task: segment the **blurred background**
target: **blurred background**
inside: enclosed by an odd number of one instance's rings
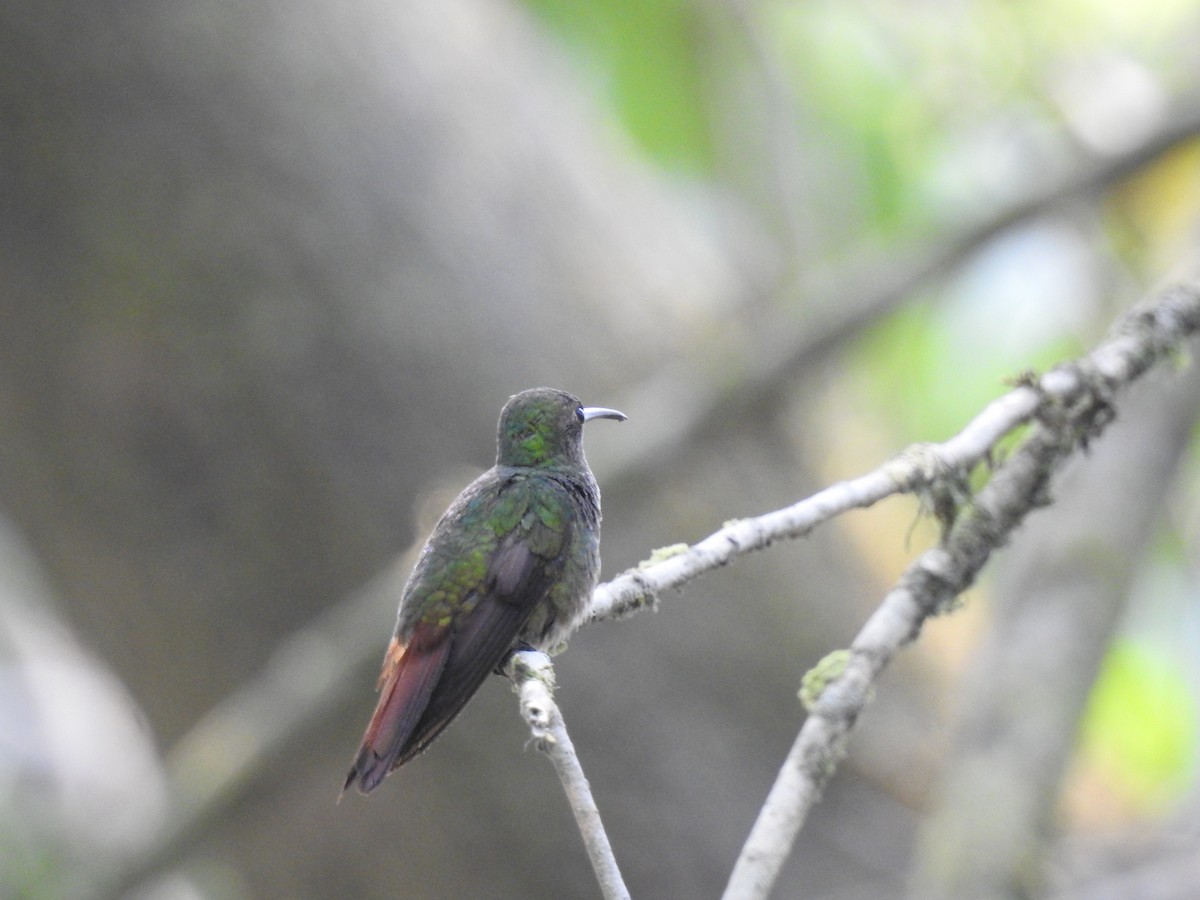
[[[552,768],[531,749],[507,684],[494,678],[438,744],[370,797],[335,798],[374,702],[373,686],[411,550],[458,489],[493,459],[496,414],[510,393],[547,383],[631,416],[588,429],[589,458],[605,495],[605,573],[874,467],[911,442],[947,439],[1017,374],[1083,353],[1151,286],[1192,271],[1200,231],[1200,11],[1192,1],[815,0],[508,0],[12,1],[0,10],[0,897],[598,897]],[[1196,798],[1200,380],[1182,361],[1124,398],[1118,423],[1056,486],[1057,505],[1034,516],[956,613],[935,622],[886,675],[776,888],[777,897],[1181,897],[1200,883],[1200,807]],[[733,565],[663,599],[658,613],[584,629],[557,663],[561,702],[633,896],[640,898],[716,897],[804,715],[795,695],[804,670],[850,639],[905,564],[937,537],[912,498],[895,499]]]

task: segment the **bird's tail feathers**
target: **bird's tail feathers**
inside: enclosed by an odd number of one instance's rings
[[[366,794],[374,790],[408,750],[415,730],[428,705],[430,696],[445,666],[451,642],[445,639],[429,642],[411,641],[406,647],[394,636],[388,649],[379,681],[380,696],[374,713],[365,731],[360,749],[346,779],[342,793],[357,782],[358,791]]]

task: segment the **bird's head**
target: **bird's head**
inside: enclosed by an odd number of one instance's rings
[[[548,388],[538,388],[524,391],[511,397],[501,412],[498,435],[497,466],[566,467],[583,465],[582,432],[584,422],[596,418],[626,419],[625,415],[613,409],[583,406],[576,397],[564,391]]]

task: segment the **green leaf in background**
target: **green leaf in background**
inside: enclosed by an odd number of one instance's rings
[[[1117,641],[1110,652],[1092,694],[1080,737],[1083,758],[1101,767],[1126,801],[1136,808],[1148,811],[1158,810],[1182,794],[1194,775],[1199,713],[1186,671],[1168,656],[1131,641]]]
[[[989,298],[965,285],[952,286],[946,299],[913,304],[890,317],[860,340],[855,368],[866,375],[862,389],[868,404],[861,412],[894,428],[897,443],[946,439],[958,431],[988,403],[1012,389],[1014,379],[1027,371],[1041,371],[1078,353],[1078,341],[1063,318],[1063,304],[1043,303],[1044,311],[1039,311],[1040,294],[1035,283],[1023,299],[1002,290]],[[1031,323],[1023,332],[1024,308],[1028,308],[1029,321],[1039,326],[1036,334]]]
[[[526,0],[527,5],[562,38],[582,70],[595,77],[629,133],[650,155],[667,165],[704,171],[711,166],[712,151],[699,70],[697,43],[702,31],[695,5],[677,0],[599,0],[580,3],[568,0]]]

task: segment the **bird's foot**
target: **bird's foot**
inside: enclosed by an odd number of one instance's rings
[[[499,665],[493,670],[496,675],[507,676],[507,670],[515,653],[522,652],[535,651],[537,648],[525,641],[518,641],[505,655]]]

